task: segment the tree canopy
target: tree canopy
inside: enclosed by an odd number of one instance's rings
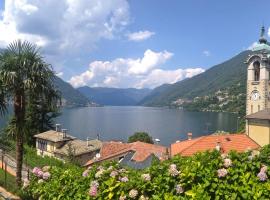
[[[128,138],[128,142],[130,143],[138,141],[144,142],[152,144],[154,143],[152,138],[148,133],[144,132],[135,132],[133,135]]]

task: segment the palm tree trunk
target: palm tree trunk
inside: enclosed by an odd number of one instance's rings
[[[17,186],[21,186],[22,181],[22,174],[23,156],[23,131],[22,129],[24,121],[25,115],[25,99],[22,91],[17,91],[14,100],[14,112],[16,120],[16,182]]]

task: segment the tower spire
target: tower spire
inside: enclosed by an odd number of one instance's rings
[[[264,37],[265,33],[265,28],[266,27],[262,26],[261,31],[259,42],[261,44],[266,44],[267,42],[266,38]]]

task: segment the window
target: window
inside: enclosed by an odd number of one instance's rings
[[[260,105],[258,105],[258,111],[260,111]]]
[[[259,61],[255,61],[253,64],[254,70],[254,81],[259,81],[260,79],[260,65]]]
[[[251,113],[253,113],[253,105],[251,105]]]
[[[47,151],[47,141],[42,140],[38,140],[38,149],[39,149],[43,151]]]

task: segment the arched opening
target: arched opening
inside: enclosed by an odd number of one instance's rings
[[[255,61],[253,64],[254,70],[254,81],[259,81],[260,79],[260,62],[259,61]]]

